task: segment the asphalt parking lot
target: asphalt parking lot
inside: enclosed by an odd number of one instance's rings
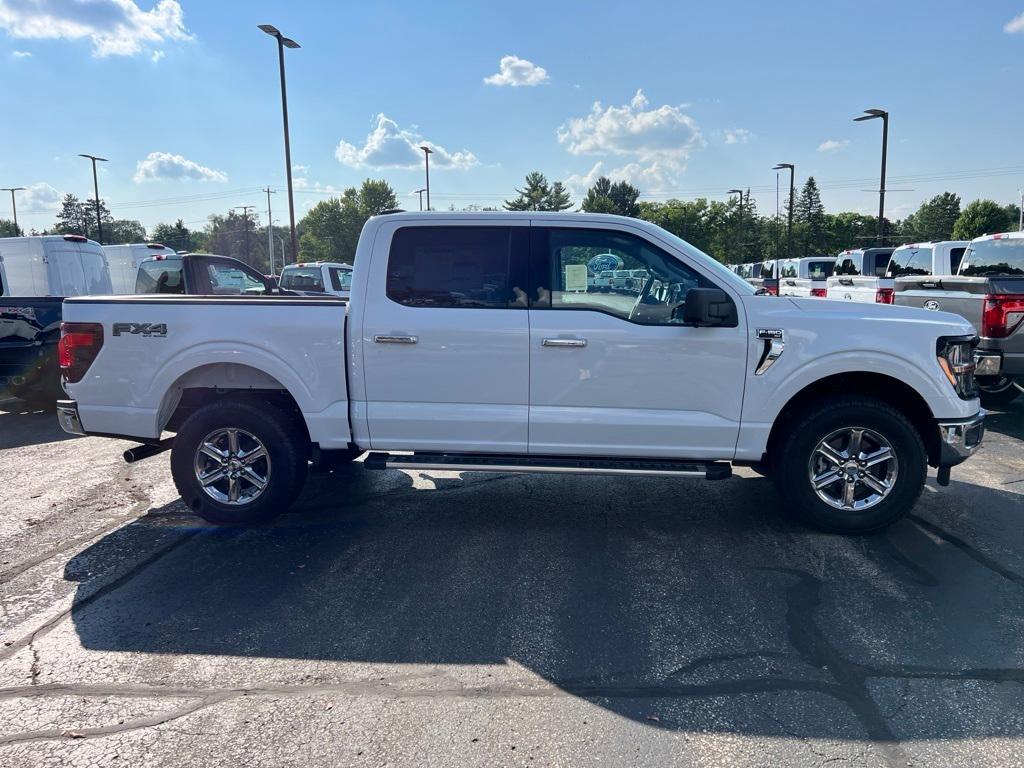
[[[771,483],[748,472],[716,484],[660,479],[341,471],[313,476],[295,512],[264,528],[228,530],[205,526],[178,502],[164,455],[128,467],[119,460],[125,443],[63,435],[50,413],[23,413],[10,401],[0,404],[0,766],[199,765],[209,766],[430,765],[850,765],[1007,766],[1024,764],[1024,402],[991,417],[986,447],[941,490],[931,479],[911,518],[878,536],[846,538],[809,532],[784,520]]]

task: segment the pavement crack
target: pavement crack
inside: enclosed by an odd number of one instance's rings
[[[1008,568],[956,535],[946,530],[938,525],[915,514],[911,514],[907,517],[921,528],[944,540],[987,569],[1018,585],[1024,586],[1024,576]]]

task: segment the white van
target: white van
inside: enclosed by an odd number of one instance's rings
[[[97,243],[79,235],[55,235],[0,239],[0,293],[7,297],[66,297],[84,295],[103,295],[112,293],[111,280],[104,249]]]
[[[135,290],[138,268],[144,259],[158,255],[176,255],[174,250],[158,243],[142,243],[138,244],[108,245],[104,246],[110,273],[113,294],[133,294]]]
[[[314,293],[325,293],[348,299],[350,292],[353,266],[349,264],[329,262],[302,262],[285,266],[280,274],[279,287],[284,290]]]

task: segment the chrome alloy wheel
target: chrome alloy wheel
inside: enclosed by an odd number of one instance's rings
[[[883,501],[894,488],[899,468],[896,454],[888,440],[875,431],[861,427],[846,427],[833,432],[820,441],[811,456],[808,467],[810,483],[818,498],[836,509],[859,511],[871,508]]]
[[[270,456],[264,444],[250,432],[236,428],[221,428],[210,433],[202,441],[196,451],[194,462],[195,476],[204,492],[211,498],[220,503],[233,506],[240,506],[250,503],[259,498],[269,484],[271,469]]]

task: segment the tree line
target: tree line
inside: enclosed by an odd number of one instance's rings
[[[789,253],[787,230],[788,208],[779,216],[761,215],[748,193],[726,201],[706,199],[654,201],[640,200],[640,190],[628,182],[599,177],[586,192],[577,210],[595,213],[610,213],[651,221],[725,263],[742,263],[784,257]],[[394,189],[384,180],[367,179],[358,187],[347,188],[337,197],[317,202],[297,224],[299,254],[291,253],[289,229],[275,226],[271,230],[277,271],[283,263],[320,260],[353,263],[359,234],[368,217],[399,207]],[[100,208],[104,244],[158,242],[180,251],[200,251],[236,257],[264,272],[270,272],[268,231],[258,215],[234,210],[209,216],[204,227],[190,230],[180,218],[172,223],[159,223],[148,233],[139,221],[114,218],[101,199]],[[932,240],[969,239],[983,234],[1017,230],[1020,209],[1014,204],[1003,205],[991,200],[976,200],[963,207],[957,194],[946,191],[922,203],[916,212],[899,221],[883,220],[886,245]],[[833,255],[844,249],[877,245],[877,217],[853,212],[830,213],[825,210],[815,178],[809,177],[793,200],[792,256]],[[550,182],[542,172],[530,172],[515,195],[502,204],[509,211],[568,211],[576,206],[563,182]],[[63,199],[54,226],[42,234],[77,234],[98,240],[94,199],[81,200],[70,194]],[[0,236],[18,236],[12,222],[0,219]],[[472,205],[462,210],[496,210]]]

